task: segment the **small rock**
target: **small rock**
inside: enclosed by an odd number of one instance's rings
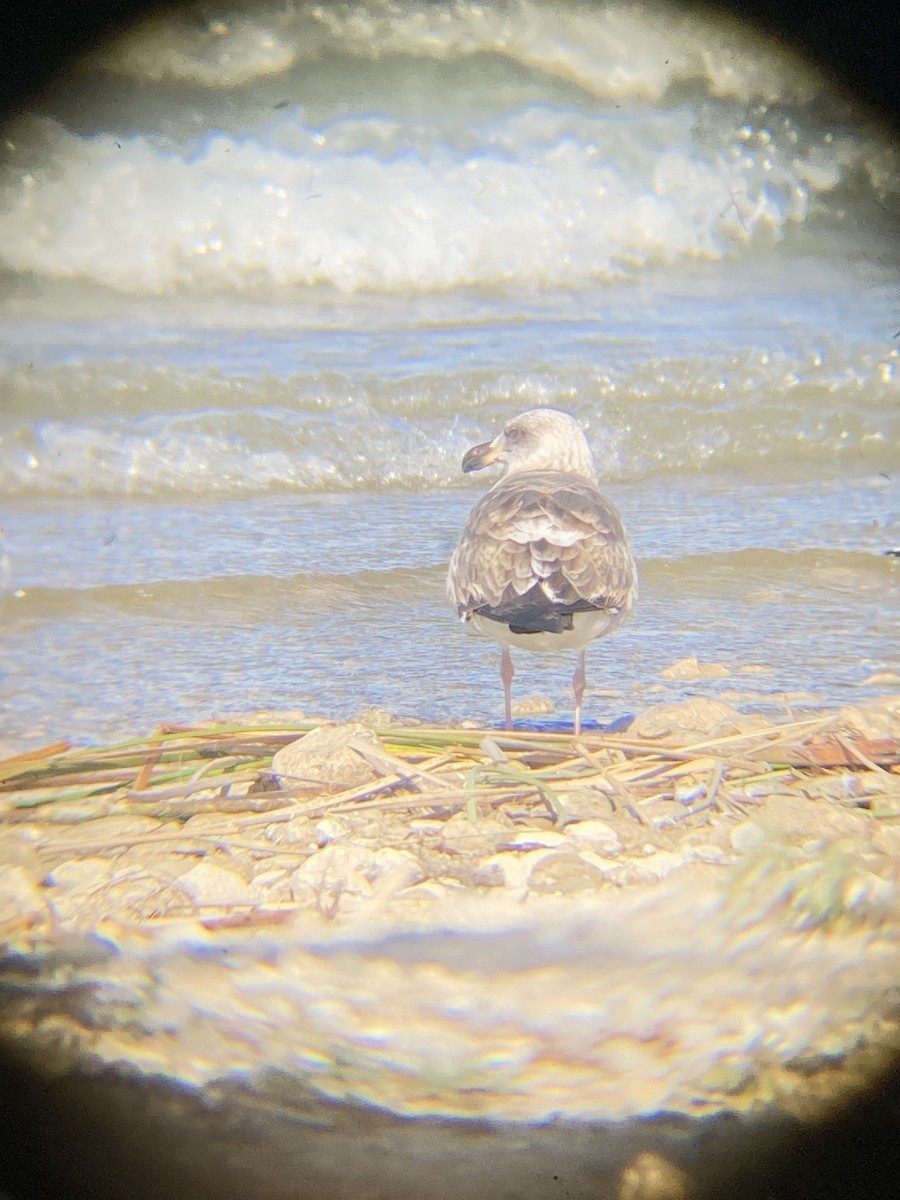
[[[374,732],[366,725],[356,722],[320,726],[276,752],[273,759],[273,770],[288,788],[295,782],[311,782],[347,788],[358,786],[377,778],[377,773],[365,759],[351,747],[354,742],[380,751],[380,744]]]
[[[266,841],[278,845],[286,845],[312,849],[317,845],[313,822],[301,814],[294,814],[286,821],[274,821],[265,827],[263,836]]]
[[[532,892],[543,893],[560,893],[566,895],[607,885],[608,881],[605,875],[575,853],[563,853],[547,856],[534,867],[529,878],[529,887]]]
[[[537,851],[518,854],[505,851],[490,856],[479,863],[472,876],[473,882],[480,887],[505,887],[526,890],[529,876],[534,868],[536,861],[540,861],[553,852],[549,851]]]
[[[892,670],[880,670],[872,673],[862,681],[862,686],[875,686],[896,685],[900,684],[900,673]]]
[[[856,731],[865,738],[875,741],[900,739],[900,696],[893,695],[855,706],[841,708],[837,715],[837,726]]]
[[[728,857],[722,848],[715,845],[704,843],[693,844],[692,851],[693,858],[697,861],[712,864],[721,864],[728,861]]]
[[[480,855],[492,853],[499,845],[507,843],[517,831],[513,823],[501,810],[474,822],[470,821],[465,811],[457,813],[444,824],[437,842],[438,848],[453,854]]]
[[[211,863],[201,862],[182,875],[178,881],[179,887],[186,892],[197,906],[217,906],[252,905],[258,902],[259,896],[245,881],[240,875]]]
[[[604,854],[599,853],[591,849],[580,849],[579,857],[597,870],[606,878],[612,879],[616,878],[620,870],[620,862],[617,858]]]
[[[616,870],[612,877],[617,883],[630,884],[658,881],[687,866],[693,860],[690,852],[657,851],[653,855],[640,859],[617,860]]]
[[[65,889],[95,888],[102,887],[111,875],[112,868],[110,860],[95,857],[93,858],[73,859],[67,860],[55,866],[48,876],[47,881],[50,886]]]
[[[619,854],[623,850],[623,845],[617,833],[607,822],[597,819],[589,819],[570,823],[566,827],[569,835],[574,841],[588,846],[594,851],[611,855]]]
[[[314,827],[316,842],[321,847],[331,842],[346,838],[350,830],[350,824],[339,816],[324,817],[317,822]]]
[[[332,842],[308,859],[292,876],[294,892],[311,889],[318,893],[328,893],[334,896],[346,893],[367,898],[377,897],[382,898],[424,879],[426,874],[418,860],[410,853],[389,848],[376,850],[350,844]]]
[[[730,674],[729,669],[722,663],[701,663],[697,660],[696,656],[692,654],[675,662],[660,672],[660,678],[675,680],[695,680],[703,678],[725,678]]]
[[[609,815],[612,807],[608,797],[615,794],[613,786],[601,778],[596,783],[586,787],[575,789],[566,795],[564,805],[564,819],[566,826],[577,821],[584,821],[592,818]]]
[[[762,813],[758,821],[767,831],[769,841],[774,837],[802,844],[808,841],[819,842],[824,841],[833,842],[839,839],[859,839],[861,843],[868,844],[878,824],[864,811],[819,801],[803,795],[779,795],[770,820]]]
[[[633,734],[640,738],[659,738],[673,736],[683,740],[703,740],[735,733],[741,733],[768,726],[769,722],[761,716],[743,714],[722,701],[703,698],[694,698],[680,703],[662,703],[651,706],[637,717],[632,727]]]

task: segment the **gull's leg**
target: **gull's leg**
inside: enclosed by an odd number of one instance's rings
[[[512,730],[511,705],[511,683],[515,674],[509,648],[503,644],[501,654],[501,668],[500,673],[504,688],[505,710],[505,729]]]
[[[582,703],[586,682],[586,650],[580,650],[578,656],[577,666],[573,678],[573,688],[575,699],[574,733],[577,737],[581,732],[581,719]]]

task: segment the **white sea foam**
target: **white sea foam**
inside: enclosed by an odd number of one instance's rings
[[[127,75],[144,82],[185,81],[209,88],[235,87],[266,76],[280,74],[295,63],[299,50],[257,16],[234,14],[227,20],[210,16],[198,10],[183,9],[177,13],[151,19],[93,55],[92,66]]]
[[[25,147],[18,152],[28,169],[8,173],[0,199],[0,255],[12,269],[59,279],[78,278],[133,294],[161,294],[181,287],[254,294],[265,288],[327,283],[347,293],[363,289],[415,292],[469,286],[580,287],[682,259],[720,259],[761,238],[770,242],[807,218],[811,195],[829,193],[862,163],[867,146],[845,147],[843,160],[823,160],[821,152],[752,141],[697,145],[690,109],[626,120],[533,107],[474,129],[466,150],[436,139],[424,153],[404,146],[394,118],[341,119],[311,128],[298,110],[281,116],[251,138],[212,134],[191,151],[159,145],[152,137],[80,136],[45,121],[38,129],[43,164],[30,164]]]
[[[700,83],[710,94],[743,103],[805,102],[822,91],[822,76],[797,56],[773,45],[734,21],[671,5],[592,4],[520,0],[471,3],[435,0],[394,3],[352,1],[261,6],[232,17],[210,16],[204,8],[158,19],[101,52],[95,61],[106,68],[144,81],[179,80],[214,88],[227,88],[275,73],[330,52],[372,61],[399,54],[444,61],[495,52],[528,69],[574,83],[590,95],[616,99],[638,96],[657,100],[675,84]]]
[[[550,368],[420,375],[401,382],[357,375],[324,382],[312,374],[288,384],[265,377],[233,381],[131,368],[122,363],[83,369],[77,387],[64,392],[66,369],[34,370],[21,377],[6,376],[9,405],[0,426],[0,492],[7,496],[79,497],[249,496],[266,492],[341,493],[360,491],[391,493],[463,485],[460,463],[464,450],[501,425],[515,411],[550,403],[570,410],[586,425],[602,478],[616,484],[660,473],[670,477],[710,470],[773,479],[828,475],[842,468],[871,475],[890,471],[900,430],[894,372],[898,352],[855,354],[852,363],[832,349],[826,364],[815,346],[803,353],[763,351],[636,361],[620,370],[599,371],[588,362]]]
[[[105,53],[91,105],[20,119],[6,131],[7,154],[0,178],[0,258],[25,280],[3,300],[12,323],[1,328],[0,485],[11,495],[243,494],[274,489],[387,491],[456,484],[463,440],[517,408],[549,403],[572,408],[597,429],[602,473],[613,479],[713,466],[741,470],[847,459],[878,468],[887,456],[896,382],[889,323],[897,283],[879,293],[872,262],[851,279],[841,247],[850,211],[858,228],[881,216],[876,200],[900,189],[897,155],[869,128],[851,125],[817,100],[813,77],[730,26],[631,5],[585,6],[516,1],[483,5],[361,3],[269,6],[212,22],[198,13],[146,28]],[[803,267],[818,254],[831,266]]]
[[[365,290],[406,294],[458,288],[580,288],[670,263],[721,260],[777,241],[815,216],[818,229],[843,220],[844,198],[829,200],[844,185],[873,188],[877,200],[900,189],[897,156],[876,135],[822,120],[810,105],[822,82],[779,49],[730,24],[691,14],[620,4],[592,6],[517,0],[479,5],[363,2],[269,6],[214,20],[196,11],[153,23],[104,51],[90,69],[103,68],[110,99],[49,117],[25,117],[6,130],[7,158],[0,180],[0,258],[15,271],[53,280],[77,279],[133,295],[165,295],[180,291],[252,295],[325,283],[347,295]],[[274,75],[284,92],[267,90]],[[437,76],[422,66],[441,63]]]

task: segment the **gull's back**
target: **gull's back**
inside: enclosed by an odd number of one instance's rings
[[[493,639],[532,650],[578,648],[612,630],[629,613],[636,595],[636,572],[628,540],[618,511],[589,478],[560,470],[526,470],[513,472],[499,481],[473,508],[450,564],[447,593],[459,616]]]

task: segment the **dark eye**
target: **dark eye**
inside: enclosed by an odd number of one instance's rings
[[[524,432],[521,428],[514,426],[507,428],[504,432],[504,438],[507,443],[515,444],[521,442],[524,437]]]

